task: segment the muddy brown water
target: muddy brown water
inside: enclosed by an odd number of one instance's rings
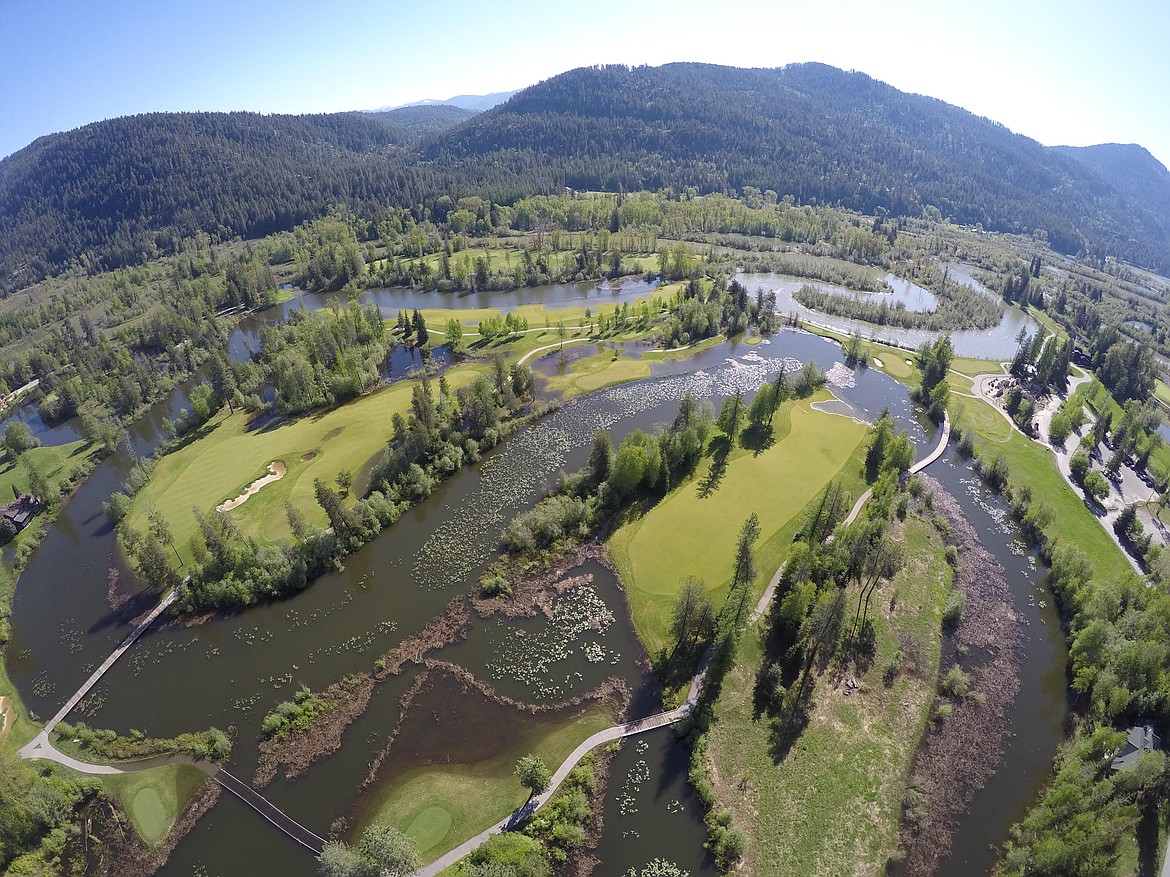
[[[762,345],[725,342],[680,361],[652,364],[652,378],[585,396],[518,434],[474,467],[467,467],[345,563],[345,571],[325,576],[294,598],[212,621],[194,629],[154,629],[102,680],[79,717],[97,726],[167,735],[212,724],[237,728],[233,772],[249,777],[256,761],[255,737],[262,715],[303,683],[318,690],[347,672],[369,668],[375,658],[414,632],[470,586],[493,553],[502,524],[539,497],[560,469],[583,465],[592,431],[607,427],[616,441],[633,428],[649,429],[671,418],[684,391],[715,401],[736,389],[750,390],[775,373],[781,360],[799,363],[812,359],[825,370],[841,360],[838,346],[805,333],[784,332]],[[11,674],[31,710],[48,716],[125,634],[130,619],[156,598],[149,593],[117,612],[106,605],[106,568],[123,566],[100,504],[124,479],[134,459],[124,451],[103,462],[67,505],[22,577],[14,599],[14,636],[5,654]],[[469,640],[435,656],[456,661],[500,690],[539,699],[546,685],[574,691],[616,668],[632,682],[641,680],[636,640],[617,584],[600,567],[594,572],[596,593],[616,618],[601,638],[581,634],[582,645],[546,668],[540,682],[493,672],[506,631],[494,619],[476,622]],[[660,767],[654,787],[672,791],[665,800],[606,821],[601,874],[618,874],[647,863],[643,852],[660,847],[694,874],[706,873],[703,824],[697,806],[686,805],[686,753],[667,731],[646,735]],[[352,808],[367,766],[398,719],[398,699],[409,683],[410,671],[376,688],[369,710],[346,732],[344,747],[291,783],[279,779],[265,792],[275,804],[320,834]],[[198,865],[217,875],[253,873],[258,860],[272,872],[311,875],[315,864],[300,848],[238,802],[226,796],[179,846],[163,873],[186,876]],[[854,370],[853,384],[834,391],[859,417],[871,420],[887,406],[910,430],[922,454],[933,439],[899,385],[876,370]],[[147,454],[161,439],[162,418],[173,417],[186,403],[184,386],[137,424],[131,432],[135,454]],[[506,623],[534,636],[551,623],[542,617]],[[625,779],[616,761],[606,814]],[[604,660],[590,661],[584,653],[586,641],[602,648]],[[647,687],[633,686],[649,707]],[[124,583],[135,580],[121,568]]]

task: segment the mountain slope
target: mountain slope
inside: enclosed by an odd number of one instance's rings
[[[302,116],[209,113],[153,114],[111,120],[43,138],[0,163],[0,294],[75,263],[95,269],[133,263],[172,246],[178,237],[201,231],[220,237],[260,235],[286,228],[344,202],[376,220],[386,206],[426,209],[441,195],[479,194],[501,203],[567,186],[582,189],[771,190],[804,203],[834,203],[868,213],[883,208],[897,215],[919,215],[928,206],[961,223],[1023,234],[1041,230],[1063,252],[1114,256],[1165,272],[1170,271],[1170,213],[1148,195],[1163,188],[1165,171],[1126,153],[1120,163],[1099,150],[1089,157],[1050,148],[939,100],[904,93],[866,76],[812,63],[777,69],[740,69],[698,64],[673,64],[655,68],[604,67],[575,69],[517,93],[504,103],[449,127],[465,110],[431,105],[385,112]]]
[[[987,120],[932,98],[902,93],[867,76],[817,64],[796,65],[776,70],[748,70],[696,64],[672,64],[654,68],[601,67],[572,70],[523,91],[507,102],[472,119],[427,149],[426,156],[438,162],[460,162],[468,169],[503,164],[520,173],[542,169],[560,182],[578,188],[739,188],[748,185],[794,195],[798,201],[839,203],[868,213],[879,206],[900,214],[916,214],[929,204],[957,221],[1003,231],[1028,233],[1042,228],[1055,246],[1066,251],[1119,255],[1146,264],[1166,264],[1170,229],[1084,164]]]
[[[476,115],[477,111],[443,103],[407,106],[385,111],[380,110],[369,112],[370,116],[384,121],[395,129],[424,136],[437,134],[448,130]]]
[[[1170,227],[1170,171],[1142,146],[1135,144],[1121,144],[1111,143],[1084,147],[1056,146],[1055,150],[1069,156],[1093,169],[1126,197],[1148,210],[1165,226]]]
[[[171,237],[200,231],[253,236],[285,229],[342,201],[370,199],[408,201],[419,196],[402,167],[403,144],[412,144],[416,137],[361,113],[307,116],[266,116],[250,113],[159,113],[120,118],[41,138],[0,163],[0,288],[27,284],[78,259],[88,266],[112,267],[136,262],[169,245]]]

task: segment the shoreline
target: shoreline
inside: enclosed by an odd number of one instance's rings
[[[907,854],[898,872],[906,877],[929,877],[951,850],[954,834],[975,793],[996,773],[1009,730],[1005,713],[1019,691],[1020,642],[1022,634],[1003,566],[986,548],[954,497],[936,479],[922,475],[938,511],[947,519],[959,549],[959,563],[954,585],[967,596],[961,620],[949,638],[955,649],[940,662],[939,679],[953,666],[959,666],[957,652],[981,653],[987,656],[984,660],[966,662],[977,698],[947,699],[954,710],[938,729],[925,735],[912,764],[909,785],[920,788],[925,816],[916,829],[903,822],[899,829],[900,845]]]

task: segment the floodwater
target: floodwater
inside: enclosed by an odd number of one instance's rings
[[[848,334],[856,331],[865,338],[909,349],[916,349],[925,341],[933,341],[944,333],[876,325],[844,317],[831,316],[802,306],[793,296],[807,281],[775,274],[740,274],[736,278],[752,292],[759,288],[776,292],[778,312],[785,315],[795,314],[804,320]],[[1016,337],[1022,327],[1030,334],[1038,330],[1038,324],[1020,309],[1004,305],[1003,316],[998,325],[987,330],[963,330],[950,333],[956,356],[981,358],[1010,358],[1016,350]],[[950,277],[978,291],[989,292],[976,281],[965,265],[950,265]],[[848,295],[858,294],[845,290]]]
[[[671,419],[683,393],[715,401],[738,390],[749,394],[783,368],[791,374],[810,359],[832,375],[831,390],[853,415],[869,421],[887,407],[911,433],[922,457],[933,443],[934,431],[908,401],[904,388],[876,370],[845,368],[838,345],[807,333],[788,330],[757,345],[726,341],[679,361],[652,364],[651,378],[589,394],[522,430],[475,466],[465,468],[346,562],[343,571],[327,575],[290,599],[213,620],[195,628],[155,628],[109,672],[73,717],[103,727],[167,735],[214,724],[237,732],[232,772],[250,779],[257,757],[255,740],[263,714],[304,684],[318,690],[347,673],[370,669],[373,661],[468,591],[495,553],[501,526],[540,497],[561,470],[583,466],[593,431],[605,427],[617,442],[633,428],[648,429]],[[9,671],[30,709],[47,718],[125,634],[130,620],[156,599],[151,593],[115,612],[107,604],[107,571],[114,568],[132,592],[138,587],[123,566],[100,503],[120,487],[136,456],[150,453],[162,438],[161,423],[185,406],[187,383],[131,429],[131,448],[104,460],[68,504],[20,580],[13,603],[13,636],[6,653]],[[532,701],[553,701],[579,693],[609,675],[620,674],[635,692],[635,715],[659,708],[621,590],[600,566],[587,568],[594,582],[563,595],[551,618],[476,621],[469,639],[434,655],[457,663],[505,694]],[[646,735],[647,751],[631,740],[614,761],[599,874],[622,874],[660,854],[698,875],[709,873],[701,815],[686,783],[686,752],[667,731]],[[353,817],[368,764],[399,718],[398,702],[414,671],[377,686],[369,710],[348,729],[342,749],[293,782],[278,780],[265,792],[278,806],[321,835],[340,817]],[[316,872],[312,857],[237,801],[227,795],[178,848],[163,874],[188,876],[197,866],[219,875],[252,873],[251,862],[264,860],[273,872],[307,876]],[[637,810],[612,816],[628,774],[640,759],[651,774],[640,786]],[[232,337],[232,356],[245,357],[264,322],[286,311],[278,308],[246,324]],[[438,294],[393,290],[377,301],[381,307],[434,306]],[[577,302],[582,286],[563,286],[556,303]],[[614,293],[589,285],[583,295],[596,301]],[[650,286],[628,283],[621,295],[644,295]],[[540,648],[515,648],[517,629]],[[580,621],[611,614],[603,630]],[[1049,755],[1036,768],[1047,771]]]
[[[1004,503],[981,482],[969,461],[961,458],[953,442],[947,454],[928,470],[956,499],[980,536],[986,549],[1003,565],[1022,629],[1019,694],[1007,712],[1007,736],[997,771],[974,797],[968,812],[960,817],[950,856],[941,862],[937,873],[961,877],[990,874],[1011,826],[1022,819],[1050,774],[1057,746],[1069,729],[1070,715],[1066,674],[1067,646],[1045,568],[1022,538]]]

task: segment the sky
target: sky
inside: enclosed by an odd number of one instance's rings
[[[884,0],[764,0],[712,2],[635,0],[477,2],[376,0],[283,0],[279,3],[241,0],[0,0],[0,158],[24,147],[40,136],[111,117],[152,111],[227,110],[296,113],[368,109],[424,99],[516,89],[576,67],[601,63],[650,64],[694,60],[745,67],[772,67],[813,60],[867,73],[902,90],[938,97],[1048,144],[1139,143],[1170,166],[1170,116],[1162,102],[1170,90],[1170,62],[1164,42],[1170,31],[1170,5],[1161,0]]]

